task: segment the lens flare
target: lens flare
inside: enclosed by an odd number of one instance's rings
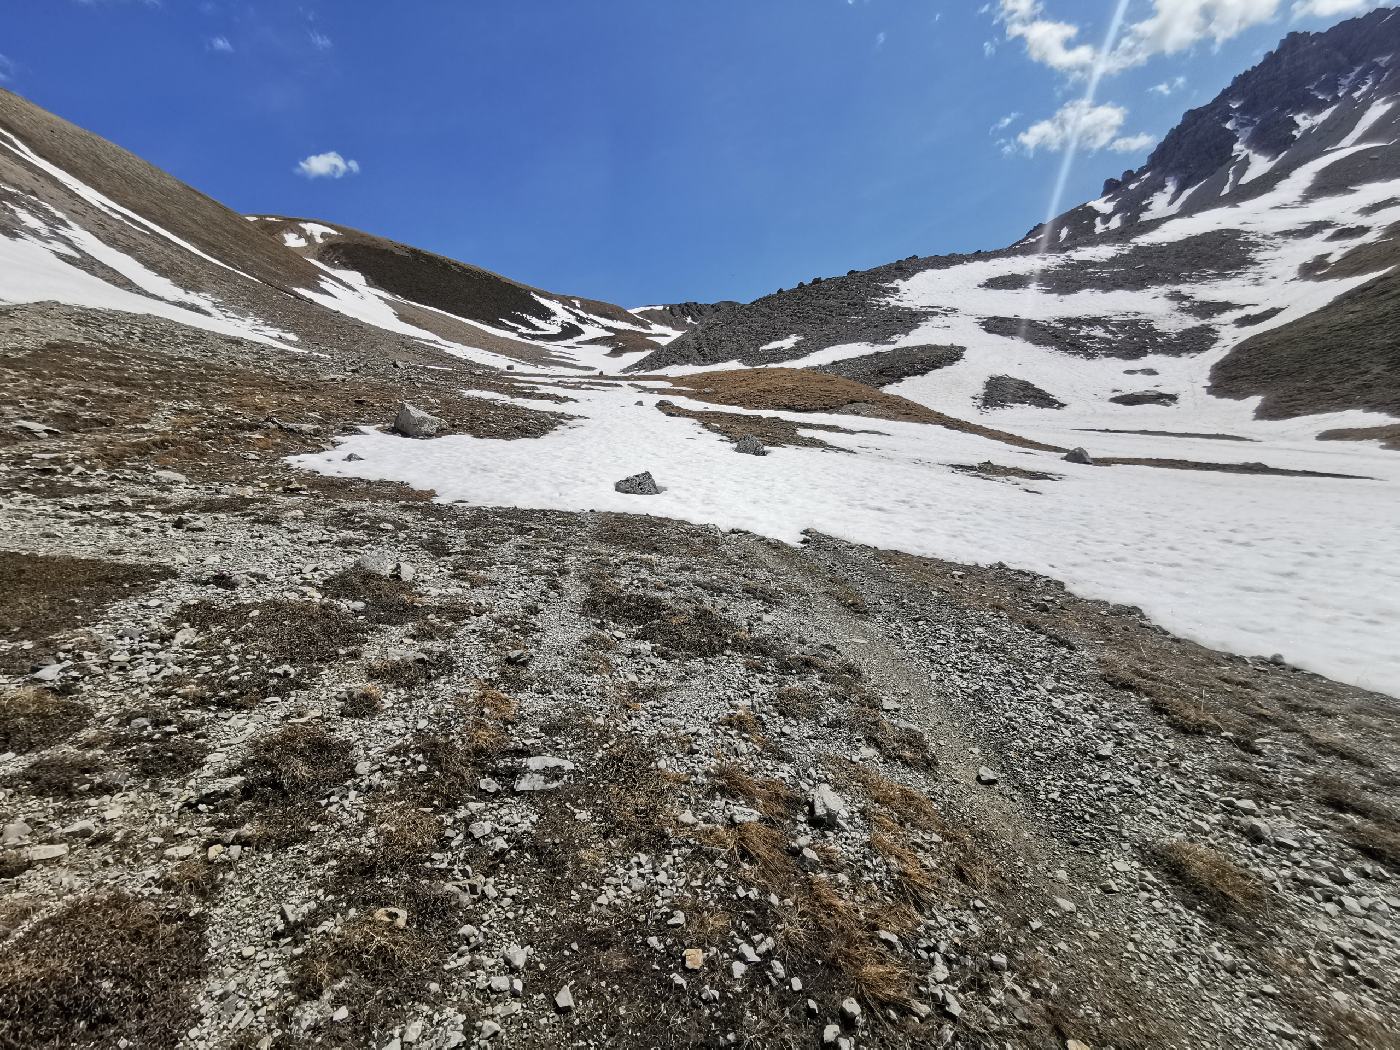
[[[1029,288],[1032,306],[1040,291],[1040,275],[1055,232],[1054,219],[1058,216],[1081,141],[1083,128],[1082,123],[1074,128],[1070,141],[1065,151],[1053,189],[1035,260],[1035,266]],[[1080,112],[1087,112],[1094,103],[1100,83],[1108,67],[1131,0],[1119,0],[1090,74],[1081,102]],[[1022,321],[1019,335],[1024,338],[1033,310],[1028,310]]]

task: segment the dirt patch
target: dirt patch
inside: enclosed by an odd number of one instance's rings
[[[1373,480],[1363,476],[1278,468],[1257,462],[1235,463],[1220,463],[1173,459],[1126,457],[1106,457],[1096,459],[1095,463],[1103,466],[1126,465],[1193,471],[1219,472],[1236,474],[1326,478],[1353,480]]]
[[[777,417],[685,409],[667,400],[660,400],[656,407],[668,416],[693,419],[712,432],[734,442],[748,436],[757,437],[766,447],[804,447],[846,451],[810,435],[812,431],[831,433],[856,434],[865,432],[819,423],[799,423]]]
[[[1081,428],[1082,432],[1093,433],[1117,433],[1178,438],[1246,442],[1253,442],[1254,439],[1230,434],[1218,433],[1181,432],[1139,429],[1102,428]]]
[[[763,368],[712,372],[667,380],[686,394],[699,400],[758,410],[849,414],[907,422],[925,423],[974,434],[1017,446],[1053,451],[1062,450],[1005,432],[979,426],[935,411],[896,395],[891,395],[844,378],[801,369],[779,368]]]
[[[163,568],[59,556],[46,556],[0,551],[0,632],[6,641],[47,641],[55,635],[95,620],[107,606],[154,582],[174,574]],[[32,661],[32,653],[12,649],[0,651],[0,670],[26,670]]]
[[[195,1019],[188,991],[205,970],[203,921],[193,915],[119,893],[75,901],[25,932],[0,959],[0,1044],[6,1047],[175,1046]]]
[[[1366,428],[1341,428],[1324,431],[1317,436],[1317,440],[1336,441],[1379,441],[1383,448],[1400,451],[1400,423]]]

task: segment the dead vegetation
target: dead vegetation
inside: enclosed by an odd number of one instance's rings
[[[25,767],[6,776],[2,782],[4,786],[13,787],[30,795],[58,800],[70,800],[94,791],[107,782],[112,772],[111,767],[102,755],[89,751],[59,751],[40,756]]]
[[[839,447],[812,436],[812,432],[827,433],[856,434],[867,432],[813,422],[797,423],[780,417],[685,409],[663,398],[655,406],[667,416],[692,419],[708,430],[732,442],[736,442],[745,437],[755,437],[769,448],[792,447],[814,448],[845,451]]]
[[[751,776],[738,762],[726,761],[718,764],[711,770],[710,777],[711,783],[717,790],[754,808],[771,820],[779,820],[792,817],[798,809],[801,797],[791,787],[781,781],[771,778]]]
[[[505,749],[517,710],[515,701],[506,694],[483,683],[477,683],[471,691],[458,699],[456,705],[461,721],[420,733],[398,749],[413,761],[413,771],[399,791],[404,800],[412,805],[432,809],[452,809],[479,795],[479,781],[491,773],[495,762]]]
[[[1222,852],[1212,847],[1178,839],[1158,844],[1148,852],[1148,857],[1217,922],[1236,930],[1251,930],[1265,917],[1271,907],[1267,889],[1255,876],[1242,868]]]
[[[37,555],[0,550],[0,640],[16,642],[24,640],[40,643],[92,620],[110,604],[172,574],[163,568],[61,556]],[[36,653],[0,648],[0,671],[27,670]]]
[[[595,578],[581,607],[584,614],[604,622],[627,626],[638,638],[651,642],[666,651],[697,657],[714,656],[733,648],[740,649],[746,646],[749,637],[711,606],[695,602],[676,604],[655,595],[624,589],[608,578]]]
[[[374,623],[381,625],[403,625],[418,619],[423,613],[421,601],[409,584],[401,580],[384,576],[359,567],[352,567],[332,575],[322,583],[320,590],[327,597],[364,603],[364,615]]]
[[[349,742],[330,733],[322,726],[308,723],[291,725],[253,740],[239,770],[244,779],[240,794],[241,808],[257,821],[255,837],[268,846],[288,845],[306,837],[319,816],[318,802],[328,794],[346,783],[353,775],[352,747]]]
[[[201,918],[118,892],[98,898],[76,899],[56,913],[26,930],[0,957],[0,1046],[11,1048],[65,1048],[79,1046],[174,1046],[195,1019],[188,991],[205,969],[205,943]]]
[[[667,377],[673,386],[694,399],[762,411],[813,412],[856,415],[902,422],[924,423],[981,436],[1015,446],[1050,451],[1065,451],[1060,448],[946,415],[908,400],[842,377],[801,369],[776,367],[706,372],[684,377]]]
[[[91,717],[91,711],[85,704],[40,688],[22,687],[0,694],[0,753],[8,751],[20,754],[41,749],[70,738],[87,724]]]

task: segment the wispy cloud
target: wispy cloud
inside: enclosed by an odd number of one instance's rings
[[[1186,84],[1186,78],[1183,76],[1177,76],[1167,81],[1164,81],[1152,86],[1149,90],[1156,94],[1166,97],[1171,95],[1184,88]]]
[[[1091,152],[1107,149],[1117,152],[1137,152],[1156,141],[1152,136],[1143,134],[1124,136],[1120,134],[1128,113],[1124,107],[1110,103],[1094,104],[1081,99],[1065,104],[1053,116],[1035,123],[1016,136],[1016,141],[1027,154],[1032,155],[1039,151],[1062,152],[1077,142],[1079,149]]]
[[[991,133],[994,134],[1004,130],[1021,117],[1020,112],[1011,112],[998,120],[991,128]]]
[[[212,51],[220,53],[233,53],[235,49],[233,45],[227,37],[220,35],[212,38],[208,41],[208,48]]]
[[[335,45],[330,37],[316,30],[311,30],[308,35],[311,43],[314,48],[321,51],[329,50]]]
[[[15,63],[4,54],[0,54],[0,83],[8,82],[12,80],[16,71]]]
[[[882,48],[885,44],[887,39],[887,35],[885,31],[879,31],[876,36],[876,48]]]
[[[299,174],[309,179],[326,178],[340,179],[348,175],[354,175],[360,172],[360,165],[355,159],[347,160],[337,151],[329,151],[324,153],[312,155],[300,161],[295,170]]]

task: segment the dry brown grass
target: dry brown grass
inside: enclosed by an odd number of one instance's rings
[[[409,584],[401,580],[385,577],[356,566],[334,574],[322,583],[320,590],[328,597],[365,603],[364,615],[373,622],[382,625],[403,625],[418,619],[423,613],[421,601]]]
[[[5,692],[0,698],[0,752],[9,751],[24,753],[46,747],[71,737],[89,721],[92,713],[86,705],[43,689],[25,687]]]
[[[827,424],[794,422],[780,417],[685,409],[663,398],[655,405],[663,414],[673,417],[692,419],[708,430],[734,442],[749,436],[756,437],[768,448],[791,447],[819,448],[846,451],[810,435],[812,431],[830,433],[855,434],[865,432]]]
[[[800,806],[801,799],[797,792],[786,784],[776,779],[750,776],[737,762],[725,761],[716,765],[710,772],[711,783],[721,792],[750,805],[770,819],[777,820],[792,816]]]
[[[1359,820],[1356,824],[1346,830],[1345,835],[1347,841],[1353,848],[1379,862],[1394,871],[1400,872],[1400,834],[1393,826],[1387,827],[1368,820]]]
[[[732,711],[720,720],[720,724],[733,730],[759,748],[763,748],[767,742],[762,732],[761,724],[751,708],[745,707]]]
[[[741,649],[747,645],[747,636],[734,624],[710,606],[702,604],[677,605],[651,594],[622,589],[608,579],[594,579],[582,604],[583,614],[600,620],[632,628],[636,636],[669,651],[695,657],[715,656],[732,648]]]
[[[1062,452],[1059,448],[945,415],[906,399],[842,377],[803,369],[781,368],[757,368],[707,372],[685,377],[672,377],[668,380],[687,396],[712,403],[765,411],[814,412],[857,415],[900,421],[931,424],[962,432],[975,434],[1015,446]]]
[[[892,821],[883,822],[883,830],[873,833],[869,840],[869,848],[884,860],[894,877],[897,897],[913,908],[922,912],[939,902],[939,880],[923,861],[907,846],[900,826]]]
[[[1141,666],[1135,666],[1111,657],[1100,659],[1100,674],[1109,685],[1121,690],[1136,692],[1145,697],[1151,707],[1176,729],[1190,735],[1218,734],[1225,731],[1242,732],[1249,728],[1245,720],[1224,715],[1205,701],[1205,692],[1174,682]]]
[[[205,942],[202,919],[118,892],[98,898],[78,899],[26,931],[0,958],[0,1048],[66,1048],[82,1046],[117,1046],[122,1039],[138,1046],[175,1046],[195,1019],[188,990],[204,971]]]
[[[383,703],[383,693],[378,687],[370,684],[365,684],[347,688],[340,712],[342,717],[353,718],[362,718],[371,716],[381,710]]]
[[[406,689],[421,686],[440,676],[451,672],[455,663],[447,654],[435,654],[426,658],[405,657],[376,660],[368,666],[368,676],[378,682]]]
[[[472,692],[458,698],[456,705],[466,716],[461,724],[422,733],[397,749],[426,770],[413,772],[405,782],[402,794],[415,805],[436,808],[453,808],[479,794],[478,782],[490,773],[495,761],[506,747],[510,727],[516,716],[516,703],[507,694],[478,682]]]
[[[1173,879],[1203,908],[1219,922],[1236,929],[1248,929],[1256,925],[1269,909],[1269,892],[1258,879],[1217,849],[1179,839],[1159,844],[1148,852],[1148,858]]]
[[[923,733],[917,729],[909,726],[899,727],[893,724],[874,706],[857,706],[852,713],[852,723],[870,745],[885,757],[915,769],[931,769],[936,767],[937,762]]]
[[[112,769],[102,755],[91,752],[59,752],[41,756],[22,769],[18,770],[4,778],[3,786],[14,787],[28,794],[53,799],[72,799],[97,789],[105,783]]]
[[[112,602],[138,592],[154,582],[173,575],[167,568],[59,556],[46,556],[0,551],[0,639],[12,641],[27,640],[41,642],[91,621]],[[16,650],[0,654],[0,671],[25,670],[35,654]]]

